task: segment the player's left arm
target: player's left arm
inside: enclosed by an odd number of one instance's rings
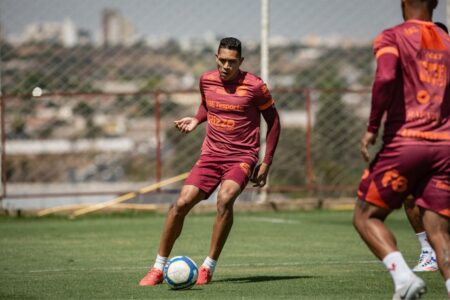
[[[368,124],[367,129],[360,142],[360,150],[363,157],[367,162],[369,159],[368,145],[375,144],[382,118],[390,103],[396,82],[397,70],[399,62],[399,55],[394,36],[391,31],[385,31],[376,39],[374,46],[374,51],[377,62],[377,67],[374,81],[372,89],[372,96],[371,111]]]
[[[257,99],[257,104],[265,121],[267,124],[267,129],[265,150],[265,154],[262,162],[257,171],[251,179],[255,186],[262,187],[266,184],[267,177],[270,169],[279,139],[281,129],[279,115],[274,103],[273,99],[265,84],[260,88],[261,94]]]
[[[267,124],[267,133],[266,138],[265,153],[263,161],[260,166],[258,171],[255,175],[255,177],[252,181],[256,184],[254,186],[262,187],[266,184],[266,180],[270,169],[279,139],[281,129],[280,124],[279,116],[275,106],[271,106],[271,107],[261,112],[263,117]]]

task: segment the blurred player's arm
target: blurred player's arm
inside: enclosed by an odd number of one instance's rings
[[[377,62],[377,66],[374,83],[372,89],[372,98],[371,111],[366,132],[361,139],[360,146],[360,150],[363,157],[367,162],[369,159],[368,145],[375,144],[382,118],[384,113],[387,109],[392,98],[392,92],[393,94],[396,78],[396,74],[399,61],[398,56],[398,50],[394,47],[385,47],[380,49],[376,52]]]

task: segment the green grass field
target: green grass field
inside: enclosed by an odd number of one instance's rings
[[[351,224],[352,212],[311,211],[313,212],[236,214],[233,230],[223,252],[215,273],[212,284],[185,291],[170,291],[166,284],[155,287],[139,287],[138,283],[154,260],[164,216],[157,214],[131,214],[100,216],[89,216],[74,220],[57,217],[41,218],[0,218],[0,298],[5,299],[391,299],[393,286],[389,275],[381,263],[375,259],[360,239]],[[186,220],[184,230],[173,251],[173,255],[188,255],[200,265],[208,251],[212,224],[214,216],[210,215],[190,215]],[[396,212],[388,221],[397,237],[400,248],[411,266],[416,262],[419,245],[402,212]],[[425,299],[446,299],[447,294],[439,272],[420,274],[429,287]]]

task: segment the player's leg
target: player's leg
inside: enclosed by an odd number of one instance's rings
[[[416,234],[418,233],[425,232],[424,226],[423,225],[419,207],[415,204],[415,200],[413,197],[409,197],[405,200],[404,205],[404,209],[407,217],[411,226]]]
[[[385,225],[384,221],[391,211],[390,209],[378,207],[364,201],[358,199],[355,206],[353,218],[353,224],[355,228],[374,255],[381,260],[387,255],[398,250],[396,240],[393,235]]]
[[[181,233],[185,217],[195,205],[206,197],[205,193],[197,187],[192,185],[184,185],[178,198],[174,205],[171,206],[168,212],[161,237],[159,251],[158,250],[159,255],[165,257],[169,256],[175,242]]]
[[[450,297],[450,237],[449,233],[450,227],[450,219],[437,213],[430,210],[424,210],[423,217],[423,221],[425,229],[428,235],[430,241],[436,253],[439,269],[445,281],[446,287]]]
[[[424,228],[420,211],[420,209],[415,203],[415,199],[412,197],[408,197],[404,204],[404,209],[407,217],[412,227],[421,246],[421,250],[418,262],[416,266],[413,269],[414,272],[419,272],[436,271],[438,268],[434,251],[428,241],[427,235]]]
[[[209,253],[199,270],[199,276],[197,282],[198,285],[206,284],[210,282],[218,259],[230,232],[233,224],[233,209],[234,203],[241,191],[241,186],[233,180],[224,180],[222,183],[217,195],[217,213],[213,227],[212,235]]]
[[[140,286],[148,286],[160,284],[163,280],[163,269],[175,242],[181,233],[185,218],[189,211],[200,201],[205,198],[206,194],[196,186],[192,185],[184,185],[178,198],[174,205],[171,206],[167,214],[166,220],[163,229],[158,253],[154,265],[145,277],[140,282]]]
[[[354,211],[353,224],[363,240],[375,256],[379,258],[383,263],[394,281],[395,289],[394,299],[415,299],[426,291],[425,283],[413,273],[407,264],[401,253],[397,247],[396,239],[389,229],[385,226],[384,221],[392,210],[388,208],[382,208],[358,199]]]
[[[241,191],[240,186],[235,182],[231,180],[225,180],[222,184],[220,189],[217,195],[217,213],[214,225],[213,230],[209,254],[209,257],[215,260],[218,259],[226,241],[232,226],[233,222],[233,209],[234,203]]]

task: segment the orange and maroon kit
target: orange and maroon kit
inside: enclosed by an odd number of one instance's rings
[[[278,141],[280,126],[278,114],[272,97],[266,85],[259,77],[247,72],[240,71],[237,77],[231,81],[222,81],[218,70],[203,73],[200,80],[200,88],[202,100],[196,116],[199,122],[207,121],[206,134],[202,147],[200,158],[192,169],[189,176],[185,182],[186,185],[195,185],[209,196],[223,180],[232,180],[236,182],[244,189],[257,162],[260,146],[260,128],[261,114],[267,123],[267,131],[264,163],[271,164]]]
[[[409,20],[401,24],[382,32],[374,42],[374,51],[377,61],[377,69],[372,91],[372,107],[367,131],[377,134],[384,114],[385,118],[382,148],[363,175],[358,192],[359,198],[378,206],[389,208],[398,208],[409,194],[415,197],[418,205],[450,217],[450,90],[449,86],[450,72],[450,38],[444,31],[431,22]]]

